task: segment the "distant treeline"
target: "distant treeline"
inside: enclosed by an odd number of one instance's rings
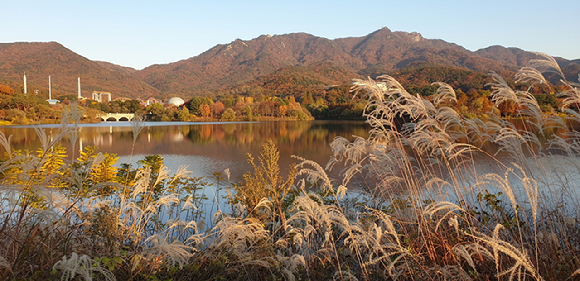
[[[87,122],[96,122],[101,113],[133,113],[143,116],[148,120],[160,121],[221,120],[227,121],[240,120],[271,120],[275,119],[298,120],[324,119],[329,120],[345,120],[361,119],[366,102],[351,90],[350,82],[332,85],[327,84],[344,80],[346,74],[329,66],[321,66],[314,71],[313,68],[295,67],[286,67],[274,73],[232,88],[205,93],[201,96],[190,97],[184,104],[178,106],[165,104],[161,101],[147,105],[144,101],[135,99],[120,99],[102,103],[91,99],[84,99],[78,102],[76,95],[57,96],[61,103],[51,106],[40,96],[32,94],[24,95],[21,89],[15,89],[9,85],[0,84],[0,120],[7,124],[58,123],[64,105],[74,102],[85,108],[83,119]],[[474,117],[494,110],[499,111],[504,116],[511,116],[517,109],[516,104],[506,103],[495,109],[489,97],[491,93],[488,84],[492,81],[491,76],[480,72],[458,68],[426,65],[390,73],[412,94],[417,94],[428,98],[436,93],[438,86],[431,84],[436,81],[445,82],[454,88],[457,96],[457,103],[449,105],[467,117]],[[562,89],[549,83],[530,88],[530,92],[534,95],[542,109],[547,112],[558,112],[559,101],[555,94]],[[507,80],[515,89],[524,90],[528,89],[530,85]]]

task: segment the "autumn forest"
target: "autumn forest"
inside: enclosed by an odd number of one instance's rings
[[[435,39],[425,39],[416,33],[394,32],[384,28],[362,37],[330,40],[302,33],[258,37],[248,41],[236,40],[229,44],[219,45],[197,56],[177,62],[152,66],[139,70],[84,58],[56,42],[42,43],[0,43],[0,120],[6,124],[58,123],[63,106],[73,102],[84,107],[84,122],[96,122],[101,113],[136,113],[152,121],[231,120],[264,120],[359,119],[366,103],[350,91],[352,79],[388,75],[396,79],[412,93],[429,98],[438,89],[432,82],[444,82],[456,89],[458,101],[453,107],[466,117],[480,116],[495,110],[505,116],[511,116],[516,110],[515,105],[505,104],[494,110],[490,98],[491,73],[499,74],[518,90],[527,90],[530,85],[525,83],[514,83],[517,69],[528,66],[530,60],[537,58],[537,54],[518,49],[493,46],[473,52],[455,44]],[[558,114],[559,101],[555,94],[561,91],[557,78],[547,76],[549,83],[530,88],[545,112]],[[556,58],[568,80],[574,81],[580,70],[580,62]],[[103,103],[90,99],[92,91],[105,91],[112,93],[113,101]],[[61,102],[51,107],[48,103],[48,75],[52,76],[52,96]],[[172,97],[180,97],[186,102],[179,106],[169,106],[165,103]],[[83,99],[77,101],[77,77],[81,78]],[[28,76],[29,95],[24,97],[23,74]],[[157,102],[148,104],[152,98]]]

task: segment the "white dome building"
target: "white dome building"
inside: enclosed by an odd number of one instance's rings
[[[184,104],[185,102],[182,98],[176,97],[172,97],[172,98],[168,100],[167,104],[170,105],[174,105],[178,107]]]

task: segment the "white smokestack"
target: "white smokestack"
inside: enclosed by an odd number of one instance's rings
[[[24,73],[24,78],[23,76],[24,84],[24,94],[27,94],[27,82],[25,72]]]
[[[51,78],[49,75],[48,79],[49,77],[49,100],[52,100],[51,93]]]
[[[82,99],[81,98],[81,88],[80,77],[78,77],[78,100]]]

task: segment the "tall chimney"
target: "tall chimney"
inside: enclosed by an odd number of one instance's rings
[[[24,78],[23,76],[24,84],[24,94],[27,94],[27,82],[25,72],[24,73]]]
[[[81,88],[80,77],[78,77],[78,100],[82,99],[81,98]]]
[[[49,75],[48,79],[49,77],[49,100],[52,100],[51,93],[51,78]]]

